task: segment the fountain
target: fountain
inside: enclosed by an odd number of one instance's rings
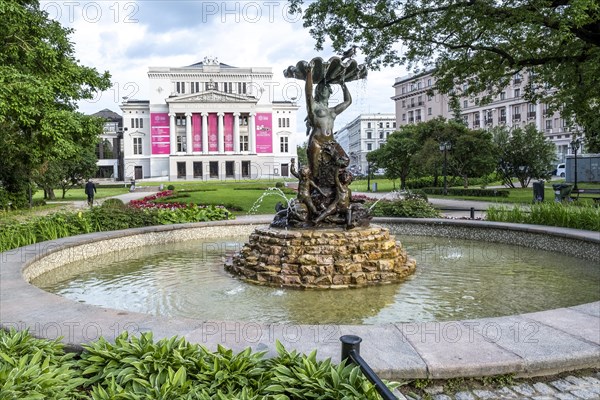
[[[415,263],[389,233],[388,229],[370,225],[370,210],[361,202],[353,200],[349,186],[353,178],[351,172],[346,169],[349,163],[349,157],[333,137],[335,118],[353,102],[345,82],[366,78],[367,70],[364,64],[359,64],[354,60],[333,56],[327,61],[315,56],[310,62],[300,61],[284,70],[284,76],[305,81],[308,140],[307,152],[308,164],[296,169],[295,160],[291,159],[291,173],[299,179],[297,197],[278,209],[274,219],[269,227],[256,229],[243,249],[225,264],[226,269],[247,281],[260,284],[299,288],[340,288],[357,287],[401,281],[415,271]],[[340,85],[343,93],[343,102],[331,108],[328,103],[334,83]]]

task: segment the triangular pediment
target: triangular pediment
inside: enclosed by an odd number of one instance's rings
[[[172,97],[166,99],[166,103],[225,103],[238,102],[255,103],[259,100],[254,97],[238,94],[221,92],[216,90],[210,90],[206,91]]]

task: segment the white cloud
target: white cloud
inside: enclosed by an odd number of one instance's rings
[[[79,109],[85,113],[93,113],[104,108],[119,112],[119,105],[123,96],[141,99],[148,99],[148,84],[147,71],[150,66],[185,66],[200,61],[207,55],[215,56],[223,63],[240,67],[273,67],[275,99],[289,99],[296,91],[288,87],[302,88],[303,82],[293,82],[283,77],[283,70],[301,60],[307,60],[317,56],[327,59],[333,54],[330,50],[321,52],[314,51],[314,42],[300,20],[295,20],[286,14],[287,2],[259,1],[218,2],[206,1],[164,1],[42,1],[41,6],[49,15],[75,31],[71,38],[75,44],[76,56],[82,64],[95,67],[99,71],[107,70],[112,74],[113,88],[100,94],[94,101],[82,101]],[[338,130],[362,113],[394,112],[394,105],[390,97],[394,95],[392,86],[396,77],[405,75],[405,70],[397,68],[370,72],[366,82],[353,82],[348,85],[354,102],[335,122]],[[298,98],[300,109],[298,131],[303,133],[305,113],[302,98]],[[341,101],[341,93],[332,98],[332,102]],[[357,60],[362,61],[359,53]]]

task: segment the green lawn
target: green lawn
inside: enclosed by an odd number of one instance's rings
[[[64,199],[62,199],[62,191],[59,189],[55,190],[56,199],[52,201],[65,201],[67,202],[83,200],[87,200],[87,196],[85,193],[83,188],[77,188],[68,190]],[[97,192],[94,199],[100,199],[114,196],[126,193],[129,191],[127,187],[119,188],[104,188],[100,186],[97,186]],[[33,197],[34,200],[43,200],[43,190],[37,190]]]

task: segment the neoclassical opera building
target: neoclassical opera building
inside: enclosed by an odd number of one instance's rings
[[[289,176],[289,165],[291,157],[296,157],[296,117],[298,108],[293,101],[274,101],[273,75],[271,67],[234,67],[221,63],[215,58],[205,57],[203,61],[186,67],[149,67],[150,92],[148,100],[125,99],[120,107],[123,114],[123,158],[125,179],[159,178],[172,180],[193,179],[214,180],[272,178]]]

